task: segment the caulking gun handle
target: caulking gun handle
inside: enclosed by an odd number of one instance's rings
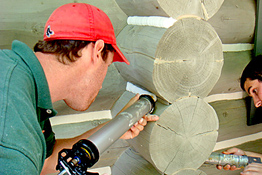
[[[261,160],[261,158],[259,157],[249,157],[248,155],[248,160],[249,164],[252,163],[262,163]]]

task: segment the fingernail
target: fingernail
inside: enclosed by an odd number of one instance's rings
[[[139,121],[139,123],[142,123],[144,119],[142,117]]]

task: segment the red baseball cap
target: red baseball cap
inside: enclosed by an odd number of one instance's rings
[[[114,55],[113,62],[124,62],[129,65],[130,64],[118,47],[116,42],[116,38],[114,32],[113,26],[109,18],[103,11],[96,7],[92,5],[84,3],[70,3],[59,7],[53,12],[46,23],[45,28],[44,39],[45,41],[56,40],[77,40],[92,41],[96,41],[100,39],[102,40],[107,44],[111,44],[116,51]]]

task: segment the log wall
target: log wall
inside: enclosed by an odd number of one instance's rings
[[[148,161],[160,172],[166,174],[180,174],[178,173],[196,174],[197,169],[202,165],[212,151],[217,138],[217,127],[218,122],[216,114],[212,107],[206,104],[200,108],[202,99],[208,95],[216,83],[220,75],[223,64],[223,57],[222,44],[215,30],[209,23],[205,21],[206,17],[195,13],[186,14],[180,14],[177,21],[173,25],[163,28],[150,26],[150,21],[144,25],[139,22],[139,26],[135,25],[129,25],[124,28],[117,37],[117,41],[122,51],[130,62],[131,66],[116,64],[117,69],[126,81],[129,81],[154,93],[159,97],[170,103],[160,116],[160,120],[154,123],[148,124],[144,131],[136,138],[129,142],[134,149]],[[194,161],[185,155],[198,155],[198,158]],[[203,119],[206,121],[213,120],[217,121],[207,124],[203,124]],[[201,126],[200,130],[188,130],[185,128],[199,128],[196,126]],[[191,12],[200,7],[196,5],[191,8]],[[155,112],[158,113],[162,108],[158,106]],[[194,139],[203,141],[194,143]],[[201,138],[195,139],[198,134]],[[194,171],[187,172],[189,168]],[[183,109],[178,106],[185,106]],[[205,107],[210,108],[209,112]],[[195,126],[191,127],[190,122]],[[122,8],[125,13],[127,10]],[[140,4],[133,2],[138,6]],[[192,154],[184,154],[190,152]],[[204,117],[206,113],[208,116]],[[199,152],[203,157],[198,154]]]
[[[205,174],[197,170],[204,158],[190,165],[184,164],[180,168],[176,166],[172,169],[168,167],[164,168],[162,160],[158,162],[152,158],[156,151],[149,147],[141,149],[139,144],[146,145],[152,144],[151,139],[153,130],[161,129],[167,132],[161,123],[168,122],[162,114],[169,107],[176,111],[175,105],[186,101],[190,104],[197,99],[200,101],[208,95],[233,92],[239,92],[237,78],[250,58],[251,51],[226,53],[221,50],[222,43],[253,43],[253,37],[255,22],[255,0],[246,0],[202,1],[202,4],[188,4],[188,1],[182,0],[167,1],[159,0],[130,1],[124,0],[80,0],[76,2],[85,2],[97,6],[107,13],[113,24],[121,49],[130,60],[131,64],[128,68],[116,65],[118,69],[112,68],[108,75],[98,98],[87,112],[107,109],[111,109],[114,104],[124,91],[126,81],[130,81],[157,94],[161,98],[170,102],[169,106],[160,107],[155,111],[162,117],[159,122],[151,123],[142,136],[137,138],[138,142],[134,140],[129,143],[138,150],[142,150],[141,153],[160,173],[164,172],[168,174],[186,174]],[[23,41],[32,48],[36,41],[42,38],[45,21],[54,9],[61,5],[75,1],[71,0],[61,1],[37,1],[29,3],[25,0],[15,2],[11,1],[2,2],[2,8],[0,14],[0,48],[10,48],[12,40],[17,39]],[[203,102],[207,108],[215,109],[220,123],[220,128],[218,134],[218,141],[221,141],[254,133],[259,132],[260,125],[251,127],[246,127],[245,123],[243,100],[227,101],[207,103]],[[126,25],[128,16],[161,16],[177,18],[178,22],[170,27],[164,28]],[[129,145],[120,143],[120,146],[114,146],[106,153],[97,166],[113,165],[120,155]],[[202,43],[203,39],[210,37],[203,35],[208,29],[202,26],[212,26],[208,28],[221,40],[219,44],[214,44],[217,39],[207,41],[208,45]],[[55,104],[60,115],[75,114],[71,109],[67,109],[63,103]],[[179,70],[176,74],[182,77],[171,85],[174,89],[168,89],[166,93],[161,92],[168,84],[178,77],[168,73]],[[162,61],[166,63],[164,73],[156,73],[156,64]],[[193,56],[195,52],[199,54],[201,49],[214,56],[205,57],[201,55]],[[234,125],[230,130],[228,119],[232,121],[241,120],[239,124]],[[175,153],[174,161],[169,161],[170,165],[177,161],[183,154]],[[86,123],[82,123],[71,130],[82,130]],[[196,83],[203,85],[198,87],[186,83],[200,80]],[[205,70],[209,70],[209,76],[200,71],[202,65]],[[177,119],[185,119],[191,115],[180,115]],[[172,65],[170,61],[177,55],[176,64]],[[188,107],[188,111],[194,111],[196,104]],[[160,133],[159,138],[166,138],[168,134]],[[226,65],[231,65],[222,69],[223,57]],[[160,82],[164,87],[157,87],[155,82]],[[209,50],[211,46],[220,48],[217,50]],[[93,121],[91,128],[101,121]],[[199,71],[199,77],[194,78],[194,73]],[[200,168],[208,174],[213,171]],[[242,132],[241,127],[246,128],[249,132]],[[171,137],[178,138],[177,134],[171,133]],[[214,143],[205,149],[209,152]],[[183,28],[177,31],[179,22]],[[161,82],[167,77],[171,79],[166,82]],[[198,147],[187,151],[196,152]],[[182,137],[186,138],[188,132],[184,132]],[[176,130],[178,126],[171,126],[172,130]],[[188,172],[188,168],[193,168],[194,172]],[[198,29],[195,23],[202,23]],[[191,118],[197,118],[197,112]],[[206,79],[213,76],[212,81]],[[189,144],[191,139],[185,139]],[[121,78],[118,70],[125,79]],[[190,28],[194,32],[187,32]],[[164,70],[161,66],[157,70]],[[157,171],[150,169],[151,173]],[[176,131],[182,132],[183,128]],[[182,162],[187,162],[186,157]],[[165,94],[172,92],[176,95],[170,94]],[[178,64],[182,65],[180,70]],[[203,38],[198,38],[200,34]],[[153,77],[158,75],[158,79]],[[167,118],[175,115],[171,114]],[[208,138],[203,135],[203,139]],[[200,94],[201,89],[204,93]],[[227,134],[233,131],[231,135]]]

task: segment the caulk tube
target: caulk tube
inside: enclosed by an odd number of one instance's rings
[[[248,165],[249,161],[249,160],[248,156],[244,155],[240,156],[240,155],[227,154],[223,154],[214,152],[212,152],[209,158],[205,162],[206,164],[210,164],[221,165],[223,166],[228,164],[232,166],[233,165],[234,165],[238,168],[244,167]]]
[[[135,102],[135,103],[115,117],[100,129],[88,138],[88,140],[92,142],[97,148],[98,151],[100,155],[116,141],[138,121],[145,115],[153,111],[155,103],[152,97],[147,95],[141,95],[139,100]]]

